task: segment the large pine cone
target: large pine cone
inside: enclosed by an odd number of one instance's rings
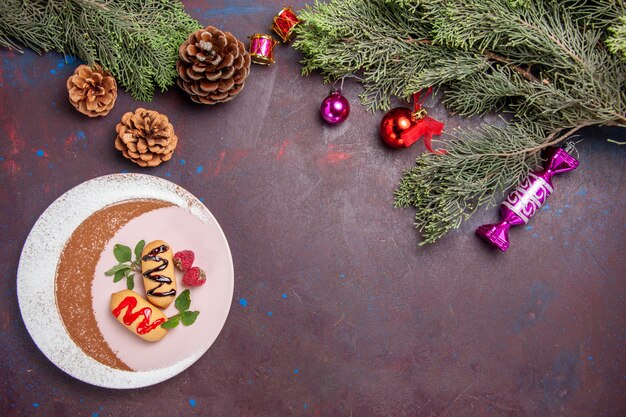
[[[178,85],[189,94],[194,102],[205,104],[213,104],[230,101],[244,88],[244,82],[249,73],[250,65],[250,57],[243,43],[235,38],[230,32],[223,32],[213,26],[209,26],[192,33],[189,37],[179,48],[179,59],[177,63],[178,77]]]
[[[92,68],[86,65],[81,65],[75,69],[74,73],[67,81],[67,87],[69,94],[69,101],[78,111],[90,117],[106,116],[114,105],[117,95],[117,87],[115,79],[109,74],[103,71],[101,67],[95,66]]]
[[[171,159],[173,152],[177,145],[178,139],[171,124],[166,116],[155,111],[139,108],[134,112],[128,112],[124,114],[120,123],[116,125],[117,136],[115,140],[115,147],[123,153],[125,157],[139,165],[153,167]]]

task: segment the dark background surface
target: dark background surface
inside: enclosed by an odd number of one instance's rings
[[[254,65],[243,92],[232,102],[214,107],[195,106],[177,87],[157,96],[152,103],[138,103],[122,92],[108,117],[92,120],[76,112],[68,102],[65,82],[77,65],[56,54],[15,53],[0,49],[0,275],[4,281],[0,294],[0,416],[54,415],[59,416],[197,415],[210,416],[626,416],[625,300],[626,289],[624,148],[605,142],[605,138],[624,139],[624,130],[593,129],[583,132],[579,146],[581,165],[576,171],[556,177],[554,194],[528,226],[511,231],[511,249],[505,255],[489,248],[474,235],[475,226],[498,219],[497,209],[482,210],[465,225],[434,245],[416,249],[418,235],[412,227],[413,210],[392,209],[392,193],[402,173],[424,149],[421,142],[401,152],[386,148],[376,134],[382,114],[366,112],[358,103],[359,86],[347,82],[344,92],[352,104],[352,113],[345,124],[329,128],[319,119],[318,106],[329,90],[317,75],[301,78],[298,52],[283,44],[276,48],[277,63],[269,68]],[[189,370],[157,386],[124,392],[89,386],[61,372],[39,352],[23,325],[16,296],[15,279],[21,248],[37,217],[62,193],[86,180],[118,172],[143,172],[174,181],[202,199],[219,221],[229,241],[235,265],[235,295],[227,323],[213,347]],[[180,140],[172,160],[155,169],[142,169],[128,162],[113,147],[115,126],[125,112],[142,106],[168,114]],[[281,1],[235,1],[186,2],[188,11],[204,25],[214,24],[243,40],[254,32],[265,32]],[[451,116],[431,98],[426,102],[432,116],[446,123],[446,129],[479,123]]]

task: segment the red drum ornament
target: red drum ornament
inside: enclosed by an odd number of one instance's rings
[[[285,43],[289,42],[295,36],[294,29],[301,21],[296,15],[293,10],[291,6],[285,7],[274,17],[272,26],[271,27]]]
[[[384,142],[392,147],[397,148],[409,147],[418,140],[423,137],[425,146],[429,152],[441,154],[445,151],[433,150],[431,142],[432,136],[441,134],[444,127],[444,124],[428,116],[426,110],[421,107],[421,103],[430,93],[432,89],[428,89],[421,101],[419,92],[414,95],[414,110],[404,107],[395,108],[389,111],[383,118],[380,125],[380,134]]]
[[[273,49],[278,42],[269,35],[261,34],[255,34],[250,37],[250,45],[249,52],[252,62],[263,65],[270,65],[274,63],[274,56]]]

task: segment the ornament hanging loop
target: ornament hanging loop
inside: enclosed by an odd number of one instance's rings
[[[413,94],[414,108],[414,112],[416,112],[421,109],[422,109],[422,105],[424,102],[432,92],[432,87],[428,87],[428,88],[424,93],[423,90],[417,92]]]
[[[412,119],[417,123],[429,127],[424,127],[422,132],[424,144],[427,150],[431,153],[441,155],[446,153],[445,150],[434,150],[432,147],[432,136],[441,134],[444,124],[428,116],[428,113],[426,109],[422,108],[424,102],[432,92],[433,88],[429,86],[424,92],[424,89],[413,94],[414,105],[414,109],[411,115]]]
[[[414,121],[418,121],[424,119],[428,114],[427,110],[423,108],[421,108],[411,113],[412,118]]]
[[[335,80],[332,85],[331,92],[331,94],[336,91],[340,92],[343,90],[345,78],[349,75],[345,75],[340,78],[336,79]],[[337,89],[336,85],[339,81],[340,83],[340,87],[338,88]]]
[[[433,88],[430,86],[422,96],[422,91],[414,93],[413,97],[414,105],[414,110],[412,113],[412,119],[415,121],[419,121],[427,117],[428,113],[426,109],[422,108],[422,104],[431,93]]]

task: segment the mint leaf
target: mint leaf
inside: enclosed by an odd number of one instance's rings
[[[125,271],[128,271],[126,270],[120,270],[114,273],[114,282],[118,282],[126,276]]]
[[[191,301],[190,298],[190,293],[189,289],[186,289],[179,295],[175,301],[175,307],[181,312],[188,310],[190,306]]]
[[[130,269],[125,272],[125,273],[127,284],[127,288],[128,290],[132,290],[134,287],[134,272]]]
[[[121,270],[130,269],[130,266],[128,265],[122,264],[118,264],[109,270],[105,272],[105,275],[108,276],[112,276],[116,273]]]
[[[181,317],[181,320],[183,324],[183,325],[188,326],[193,324],[196,320],[200,312],[198,311],[184,311],[180,313]]]
[[[174,328],[178,326],[180,317],[178,314],[169,318],[168,320],[161,324],[161,327],[168,329]]]
[[[134,249],[135,257],[136,261],[139,263],[141,258],[141,254],[145,245],[145,241],[143,240],[142,240],[138,242]]]
[[[131,260],[131,251],[129,247],[123,245],[117,244],[116,243],[113,250],[115,258],[121,263],[126,262],[130,262]]]

